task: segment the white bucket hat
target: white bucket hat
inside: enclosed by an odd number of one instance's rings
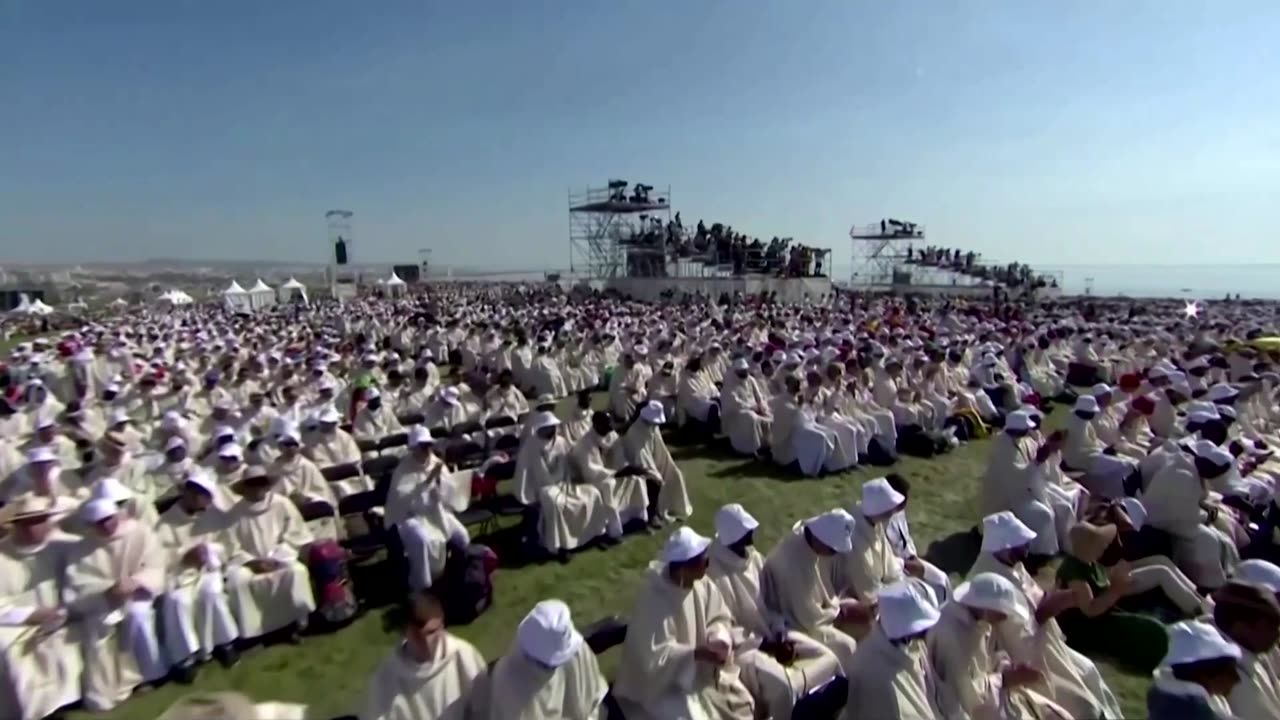
[[[1073,408],[1073,412],[1080,413],[1086,413],[1095,414],[1099,412],[1100,408],[1096,398],[1091,395],[1080,395],[1077,399]]]
[[[815,538],[838,553],[848,553],[852,548],[852,539],[856,521],[847,511],[837,508],[809,520],[804,525],[810,531]]]
[[[458,405],[460,395],[457,388],[453,386],[448,386],[440,391],[440,396],[441,400],[450,405]]]
[[[1265,587],[1273,593],[1280,593],[1280,567],[1263,559],[1250,559],[1242,562],[1236,567],[1235,579]]]
[[[905,502],[906,497],[894,489],[885,478],[881,477],[866,482],[862,488],[861,510],[866,516],[871,517],[883,515],[896,509]]]
[[[421,426],[415,426],[410,431],[407,443],[411,446],[424,445],[435,445],[435,439],[427,429]]]
[[[665,563],[676,563],[685,562],[699,556],[705,552],[711,543],[710,539],[699,534],[691,528],[683,526],[674,531],[668,539],[661,554],[661,560]]]
[[[332,406],[327,406],[317,414],[316,419],[321,423],[335,424],[339,422],[341,418],[341,416],[337,410]]]
[[[545,411],[536,414],[533,419],[533,429],[540,430],[550,427],[555,427],[560,425],[562,421],[553,413]]]
[[[184,479],[185,483],[193,484],[201,488],[211,495],[216,493],[217,486],[216,482],[209,473],[201,469],[195,469],[187,474]]]
[[[934,626],[940,617],[940,613],[934,604],[906,582],[900,581],[884,587],[877,593],[880,625],[886,635],[892,640],[903,638],[923,632]]]
[[[576,655],[583,642],[583,638],[573,625],[570,610],[561,600],[550,599],[538,603],[522,620],[517,629],[517,642],[522,652],[542,665],[554,668],[563,665]]]
[[[717,511],[714,521],[716,532],[716,538],[722,545],[730,545],[742,539],[748,533],[759,527],[758,521],[739,504],[734,503],[725,505]]]
[[[81,513],[82,518],[87,522],[92,524],[119,513],[119,509],[116,503],[108,499],[102,498],[91,499],[82,506]]]
[[[218,449],[217,456],[224,459],[243,459],[243,452],[239,445],[233,442],[225,444]]]
[[[1033,429],[1033,423],[1029,414],[1021,411],[1015,411],[1010,413],[1006,417],[1004,427],[1006,430],[1027,432]]]
[[[1218,629],[1212,625],[1201,621],[1191,620],[1176,623],[1168,627],[1169,639],[1169,649],[1162,663],[1165,667],[1218,659],[1241,659],[1241,651],[1239,647],[1222,636]]]
[[[57,462],[58,458],[56,453],[52,447],[44,445],[34,447],[27,452],[27,461],[31,463]]]
[[[1026,621],[1026,613],[1019,598],[1019,590],[1007,579],[995,573],[985,572],[976,575],[960,585],[955,591],[953,597],[955,601],[970,608],[1000,612],[1008,616]]]
[[[986,516],[983,520],[983,533],[981,551],[992,553],[1029,544],[1036,538],[1037,534],[1017,518],[1012,512],[1002,511]]]
[[[641,419],[648,423],[658,425],[666,422],[665,410],[661,402],[655,400],[649,402],[641,409],[640,414]]]
[[[96,483],[92,497],[94,499],[105,499],[115,503],[125,502],[133,499],[134,493],[126,487],[117,479],[113,477],[104,477]]]

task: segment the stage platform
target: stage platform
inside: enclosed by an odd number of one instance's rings
[[[638,278],[616,278],[607,281],[606,287],[638,300],[660,303],[665,292],[674,294],[677,299],[686,294],[701,295],[715,300],[725,293],[751,295],[776,292],[778,301],[792,303],[817,300],[833,292],[832,280],[827,277],[782,278],[760,275],[746,275],[726,277]]]

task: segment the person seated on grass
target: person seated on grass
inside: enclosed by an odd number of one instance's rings
[[[224,539],[227,552],[226,586],[242,637],[246,640],[289,628],[291,639],[297,640],[315,606],[309,570],[299,558],[314,539],[293,502],[273,490],[273,481],[264,467],[249,466],[236,486],[241,499],[228,511],[228,529]]]
[[[884,530],[891,550],[904,564],[904,569],[910,574],[915,573],[917,565],[921,571],[919,577],[930,587],[939,604],[946,602],[950,595],[951,580],[945,571],[920,557],[910,531],[906,512],[910,499],[910,484],[905,477],[897,473],[891,473],[885,476],[885,480],[891,489],[903,498],[901,503],[885,524]]]
[[[385,508],[385,521],[400,540],[408,565],[408,582],[411,589],[431,588],[444,572],[449,547],[464,548],[471,542],[465,527],[443,503],[441,483],[450,470],[434,452],[435,441],[426,427],[416,426],[409,432],[408,451],[393,470]]]
[[[837,592],[865,603],[874,604],[882,588],[900,582],[919,585],[919,591],[937,607],[939,600],[923,580],[924,568],[919,560],[907,562],[897,556],[887,534],[889,521],[905,503],[906,498],[891,487],[885,478],[876,478],[865,483],[862,487],[861,500],[850,509],[850,514],[855,520],[851,551],[841,554],[833,564],[832,583]]]
[[[790,631],[797,631],[822,644],[838,658],[844,676],[851,665],[856,644],[855,634],[862,634],[875,614],[875,604],[839,596],[832,583],[832,566],[840,560],[838,555],[851,551],[856,522],[850,514],[841,509],[834,509],[821,515],[799,522],[775,546],[766,558],[761,583],[762,605]]]
[[[710,548],[710,565],[708,576],[720,592],[732,616],[735,645],[758,645],[760,649],[742,654],[738,659],[744,670],[744,680],[760,708],[775,720],[789,720],[797,699],[815,690],[836,676],[840,670],[838,659],[820,643],[797,631],[790,631],[764,607],[760,590],[765,559],[753,546],[753,534],[759,522],[737,503],[723,506],[715,516],[716,537]]]
[[[995,631],[996,646],[1009,655],[1013,662],[1033,667],[1043,674],[1045,680],[1034,688],[1065,709],[1075,718],[1123,717],[1114,695],[1091,660],[1068,647],[1055,617],[1076,605],[1075,595],[1069,590],[1044,591],[1023,565],[1030,554],[1036,534],[1009,511],[987,515],[983,520],[981,553],[968,574],[970,578],[985,572],[997,573],[1018,587],[1022,612],[1000,624]]]
[[[634,520],[646,523],[649,504],[647,485],[642,474],[618,474],[615,449],[618,437],[613,428],[613,417],[606,411],[596,411],[591,416],[591,428],[574,445],[570,453],[569,470],[572,482],[589,484],[599,490],[606,506],[607,518],[607,530],[610,536],[620,538],[625,524]]]
[[[661,404],[650,403],[641,408],[639,416],[619,441],[620,446],[618,451],[623,468],[640,472],[648,481],[657,485],[657,491],[649,490],[651,524],[660,525],[691,516],[693,511],[683,473],[673,459],[661,433],[661,427],[667,420]]]
[[[904,582],[897,582],[884,587],[878,595],[878,618],[868,635],[858,645],[848,679],[850,688],[844,718],[911,718],[921,720],[945,720],[938,705],[937,678],[929,657],[926,634],[938,622],[940,614],[932,598],[926,596],[927,590]]]
[[[675,416],[679,425],[690,419],[705,424],[711,420],[713,408],[718,402],[718,390],[709,373],[704,368],[704,356],[695,353],[687,361],[681,370],[677,387]]]
[[[726,376],[720,395],[722,406],[722,428],[734,450],[742,455],[759,456],[769,445],[773,420],[768,393],[760,379],[751,374],[749,361],[745,358],[739,358],[732,363],[732,373]]]
[[[429,590],[416,590],[408,597],[408,616],[400,640],[375,671],[369,683],[359,720],[468,720],[481,717],[486,704],[485,692],[487,671],[485,659],[473,645],[446,630],[444,609],[439,598]]]
[[[1153,683],[1148,692],[1146,702],[1148,720],[1254,720],[1233,713],[1228,697],[1241,681],[1240,661],[1242,656],[1241,649],[1225,637],[1211,624],[1195,620],[1179,622],[1169,628],[1169,649],[1161,665],[1153,675]]]
[[[843,469],[829,467],[828,462],[836,448],[834,435],[817,424],[801,403],[801,378],[792,374],[786,374],[782,380],[783,390],[773,395],[771,410],[772,419],[770,445],[772,449],[774,462],[785,467],[796,465],[801,473],[807,476],[816,476],[825,469]]]
[[[979,573],[957,588],[952,600],[941,607],[939,621],[928,632],[927,640],[930,662],[935,675],[938,707],[944,717],[1013,720],[1038,720],[1042,718],[1070,718],[1067,712],[1030,687],[1044,682],[1041,673],[1031,666],[1015,664],[1003,653],[993,649],[992,630],[1012,618],[1024,621],[1020,590],[1004,577],[994,573]]]
[[[1232,711],[1241,718],[1280,718],[1280,679],[1276,676],[1277,670],[1270,662],[1280,640],[1280,607],[1273,593],[1262,586],[1233,580],[1213,594],[1215,605],[1213,611],[1214,624],[1221,634],[1241,648],[1242,655],[1239,661],[1241,680],[1227,695]]]
[[[537,508],[537,526],[539,543],[544,550],[556,556],[561,563],[568,563],[570,551],[594,542],[612,545],[620,541],[606,533],[610,514],[600,491],[593,485],[573,482],[569,469],[570,444],[559,432],[560,420],[551,412],[539,412],[531,420],[534,430],[533,435],[522,444],[516,457],[514,481],[516,498],[524,505]]]
[[[0,511],[0,619],[0,716],[17,720],[40,720],[81,699],[82,653],[78,643],[81,623],[67,624],[69,614],[61,590],[64,563],[76,539],[58,530],[56,523],[66,507],[53,498],[27,492],[12,498]]]
[[[1003,431],[993,438],[989,464],[982,480],[981,507],[987,515],[1007,511],[1032,528],[1034,537],[1033,552],[1043,558],[1055,556],[1060,547],[1058,514],[1065,510],[1056,508],[1060,504],[1046,487],[1046,465],[1060,450],[1066,439],[1065,431],[1055,431],[1041,442],[1037,442],[1035,422],[1027,412],[1020,410],[1008,414]]]
[[[1063,446],[1063,463],[1068,468],[1085,472],[1081,482],[1093,494],[1105,499],[1115,499],[1135,494],[1141,487],[1141,478],[1137,460],[1118,454],[1098,437],[1094,424],[1102,409],[1097,399],[1088,393],[1077,397],[1071,416],[1067,420],[1067,439]]]
[[[608,683],[601,671],[595,654],[575,627],[568,606],[560,600],[539,601],[518,625],[512,649],[496,662],[489,676],[485,696],[487,705],[479,720],[535,720],[541,718],[561,718],[565,720],[595,720],[604,716],[603,703],[609,689]]]
[[[651,564],[639,589],[629,621],[613,693],[628,720],[655,720],[708,717],[720,720],[752,720],[755,716],[755,703],[741,676],[738,655],[742,649],[734,644],[732,615],[719,591],[706,576],[709,564],[708,551],[711,541],[687,527],[680,527],[669,537],[658,562]]]

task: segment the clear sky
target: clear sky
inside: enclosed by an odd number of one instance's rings
[[[138,260],[157,256],[223,259],[323,259],[326,249],[323,211],[338,206],[356,211],[356,261],[416,261],[418,248],[431,246],[436,263],[538,268],[568,264],[566,190],[618,177],[670,187],[685,222],[722,220],[754,235],[787,235],[849,255],[848,226],[894,216],[924,223],[936,243],[975,249],[994,259],[1039,263],[1280,262],[1280,4],[1272,0],[904,0],[865,2],[850,0],[537,0],[478,2],[281,0],[0,0],[0,262]]]

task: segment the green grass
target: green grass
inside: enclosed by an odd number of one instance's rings
[[[134,698],[109,714],[91,716],[113,720],[137,720],[154,717],[189,690],[239,690],[255,698],[309,703],[316,717],[323,718],[357,711],[369,676],[394,642],[394,630],[387,627],[387,609],[373,610],[339,633],[309,638],[299,647],[279,646],[251,652],[230,672],[211,664],[204,667],[194,688],[167,686]],[[475,644],[490,660],[508,651],[516,624],[534,603],[553,596],[568,602],[580,626],[609,614],[627,614],[642,570],[657,554],[668,530],[650,535],[631,535],[622,545],[605,552],[589,550],[575,555],[567,566],[554,563],[497,571],[495,605],[479,621],[453,631]],[[761,522],[756,544],[766,552],[796,520],[854,502],[864,481],[883,474],[883,470],[868,469],[817,479],[795,479],[771,465],[752,462],[703,447],[671,448],[684,473],[695,511],[691,524],[702,533],[713,533],[712,519],[717,509],[728,502],[740,502]],[[909,478],[913,486],[909,516],[919,549],[958,579],[976,551],[973,540],[963,536],[980,519],[976,497],[989,452],[989,441],[976,441],[934,460],[904,459],[893,469]],[[1102,661],[1098,664],[1121,700],[1126,718],[1144,717],[1148,678],[1126,674]],[[616,651],[603,659],[606,673],[614,668]]]

